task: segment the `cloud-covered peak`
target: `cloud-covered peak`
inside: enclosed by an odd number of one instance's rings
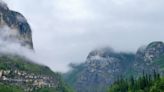
[[[8,7],[6,3],[2,0],[0,0],[0,9],[3,9],[8,10]]]
[[[4,38],[8,40],[12,40],[12,42],[19,42],[21,46],[28,47],[26,48],[33,49],[32,34],[31,28],[26,19],[21,13],[8,9],[7,4],[5,3],[1,0],[0,1],[0,33],[4,35],[2,36],[1,34],[0,36],[3,37],[3,41],[4,39]],[[7,31],[6,29],[7,27]]]

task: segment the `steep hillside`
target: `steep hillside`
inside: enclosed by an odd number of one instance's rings
[[[59,92],[71,92],[71,90],[63,81],[60,75],[61,74],[55,73],[48,68],[48,67],[41,65],[40,65],[33,63],[27,59],[23,57],[12,55],[1,55],[0,58],[0,83],[3,84],[13,85],[18,86],[22,89],[27,92],[30,92],[44,88],[48,88],[47,89]],[[36,91],[39,92],[41,91]],[[50,92],[52,91],[47,91]]]

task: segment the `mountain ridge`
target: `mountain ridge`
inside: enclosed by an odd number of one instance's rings
[[[164,71],[162,69],[164,68],[158,67],[163,63],[161,63],[164,59],[160,60],[158,60],[159,58],[163,57],[164,52],[164,43],[160,41],[156,41],[149,44],[145,47],[145,45],[143,48],[143,46],[138,49],[136,53],[116,52],[110,48],[101,49],[92,51],[89,54],[85,62],[75,67],[73,67],[72,71],[71,71],[65,75],[66,79],[65,80],[76,89],[77,92],[105,92],[106,90],[106,86],[112,85],[111,84],[115,81],[121,76],[123,76],[127,78],[129,78],[132,76],[138,77],[142,75],[144,70],[145,73],[152,74],[154,70],[162,74],[163,74]],[[160,65],[158,62],[156,65],[157,59],[159,63],[160,61]],[[71,77],[75,75],[77,77]]]

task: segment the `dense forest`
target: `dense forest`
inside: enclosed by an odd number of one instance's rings
[[[112,84],[109,88],[107,92],[164,92],[164,77],[160,77],[160,75],[154,71],[154,74],[153,75],[149,75],[142,73],[144,74],[140,77],[136,79],[132,76],[131,78],[127,79],[119,78],[118,81],[116,81],[113,85]]]

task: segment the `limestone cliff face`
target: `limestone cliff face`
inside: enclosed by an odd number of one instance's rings
[[[149,44],[146,46],[139,48],[136,54],[136,61],[144,61],[146,63],[153,63],[155,59],[159,58],[164,55],[164,43],[159,41],[155,41],[157,42],[153,42]]]
[[[75,68],[76,72],[78,71],[78,73],[73,76],[77,76],[79,77],[75,78],[74,83],[73,85],[77,92],[106,92],[106,87],[110,85],[122,75],[126,74],[126,70],[129,70],[129,68],[131,64],[134,59],[134,55],[130,53],[124,53],[116,52],[109,48],[101,48],[103,49],[99,49],[91,51],[88,56],[85,63],[81,66],[78,66],[83,68],[77,68],[79,67]],[[69,78],[69,80],[72,80],[72,78]],[[72,81],[70,82],[71,83],[72,83]]]
[[[23,15],[17,12],[13,11],[8,8],[7,4],[6,4],[2,1],[0,1],[0,38],[3,40],[13,42],[19,43],[22,46],[24,46],[28,48],[33,49],[32,36],[32,34],[30,26],[27,21]]]
[[[164,70],[160,71],[160,67],[159,66],[164,63],[161,58],[163,58],[164,56],[164,43],[160,41],[156,41],[154,42],[153,42],[149,44],[145,47],[142,47],[142,50],[141,48],[137,51],[134,65],[135,69],[138,72],[136,73],[142,74],[142,70],[143,71],[146,73],[151,73],[155,70],[159,72],[160,73],[164,72],[162,71]]]
[[[145,49],[144,51],[144,55],[143,58],[144,56],[144,61],[147,62],[153,62],[153,60],[155,60],[157,58],[162,57],[160,56],[164,55],[164,43],[162,42],[154,42],[150,43]]]
[[[114,79],[115,81],[117,77],[115,76],[119,76],[120,73],[124,71],[122,71],[121,60],[114,56],[113,57],[114,53],[112,51],[108,50],[105,51],[101,50],[95,50],[90,53],[86,61],[86,66],[85,68],[77,80],[76,84],[76,88],[77,92],[104,92],[105,90],[105,86],[110,84],[113,83]],[[107,54],[108,52],[108,56]]]

